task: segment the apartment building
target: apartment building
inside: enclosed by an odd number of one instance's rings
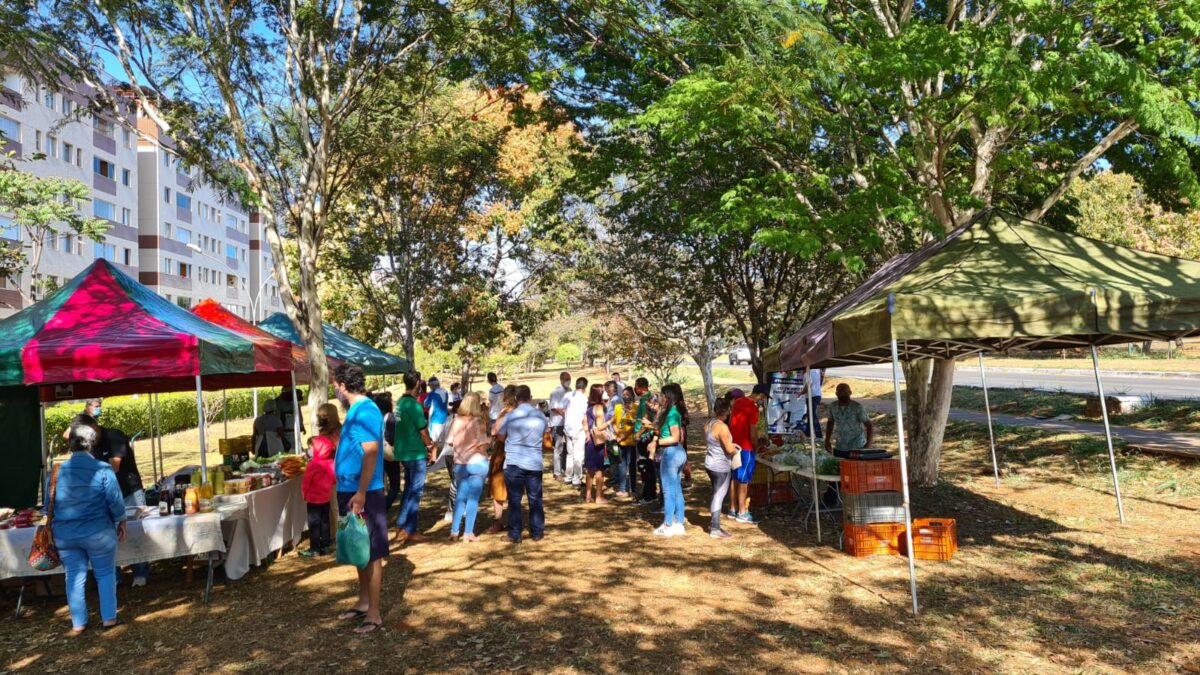
[[[91,114],[85,109],[92,92],[85,86],[61,88],[30,81],[17,74],[5,70],[0,95],[0,130],[4,134],[3,151],[14,152],[16,169],[45,177],[54,176],[75,179],[92,188],[91,203],[84,207],[94,216],[108,220],[111,227],[101,243],[64,233],[46,237],[39,269],[21,273],[18,278],[0,278],[0,317],[10,315],[39,296],[36,281],[45,280],[50,289],[64,283],[100,257],[110,260],[132,276],[137,277],[139,264],[137,150],[136,133],[109,114]],[[9,214],[0,213],[0,239],[9,245],[23,245],[28,235],[13,224]],[[123,116],[125,120],[133,119],[131,106]]]
[[[253,306],[255,313],[254,320],[258,321],[283,310],[279,292],[279,286],[275,276],[273,259],[269,243],[266,239],[259,212],[253,212],[250,217],[250,230],[251,236],[249,245],[251,258],[250,277],[250,287],[256,301]]]
[[[139,281],[159,294],[185,308],[189,308],[205,298],[213,298],[240,317],[252,320],[256,302],[256,289],[251,274],[255,261],[251,245],[250,213],[234,195],[205,177],[201,171],[184,166],[179,160],[174,142],[150,117],[139,113],[137,155],[138,179]]]

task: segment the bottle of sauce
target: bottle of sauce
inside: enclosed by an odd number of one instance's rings
[[[160,494],[158,507],[159,517],[170,515],[171,509],[171,495],[164,490]]]
[[[182,496],[177,489],[173,494],[173,514],[177,516],[184,514],[184,508]]]

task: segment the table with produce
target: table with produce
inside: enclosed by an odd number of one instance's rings
[[[757,461],[769,471],[769,481],[774,481],[776,475],[786,473],[791,475],[790,484],[795,495],[797,509],[807,506],[806,522],[816,508],[822,513],[836,510],[837,507],[814,507],[811,491],[802,490],[799,479],[835,484],[840,481],[839,459],[821,449],[816,452],[815,471],[811,447],[808,440],[803,436],[772,436],[771,449],[758,454]]]
[[[297,455],[277,455],[271,458],[249,459],[238,465],[238,471],[214,476],[212,482],[222,487],[223,494],[214,497],[214,508],[241,508],[237,514],[223,520],[222,527],[226,536],[227,548],[224,574],[233,581],[242,578],[250,568],[261,564],[276,553],[299,543],[307,526],[307,510],[301,491],[301,480],[294,480],[302,475],[306,466],[305,457]]]

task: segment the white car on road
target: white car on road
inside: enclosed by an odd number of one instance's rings
[[[728,356],[729,363],[732,365],[747,364],[747,365],[751,364],[751,356],[750,351],[747,346],[743,345],[734,348],[729,351]]]

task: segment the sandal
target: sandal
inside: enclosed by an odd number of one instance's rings
[[[376,622],[368,620],[363,620],[361,623],[353,632],[357,634],[367,634],[372,633],[378,630],[383,630],[383,624],[380,622]]]
[[[124,621],[120,619],[116,619],[113,624],[102,624],[101,628],[103,632],[104,631],[108,631],[119,626],[124,625]]]
[[[343,621],[366,619],[367,611],[365,610],[353,609],[338,615],[338,620]]]

